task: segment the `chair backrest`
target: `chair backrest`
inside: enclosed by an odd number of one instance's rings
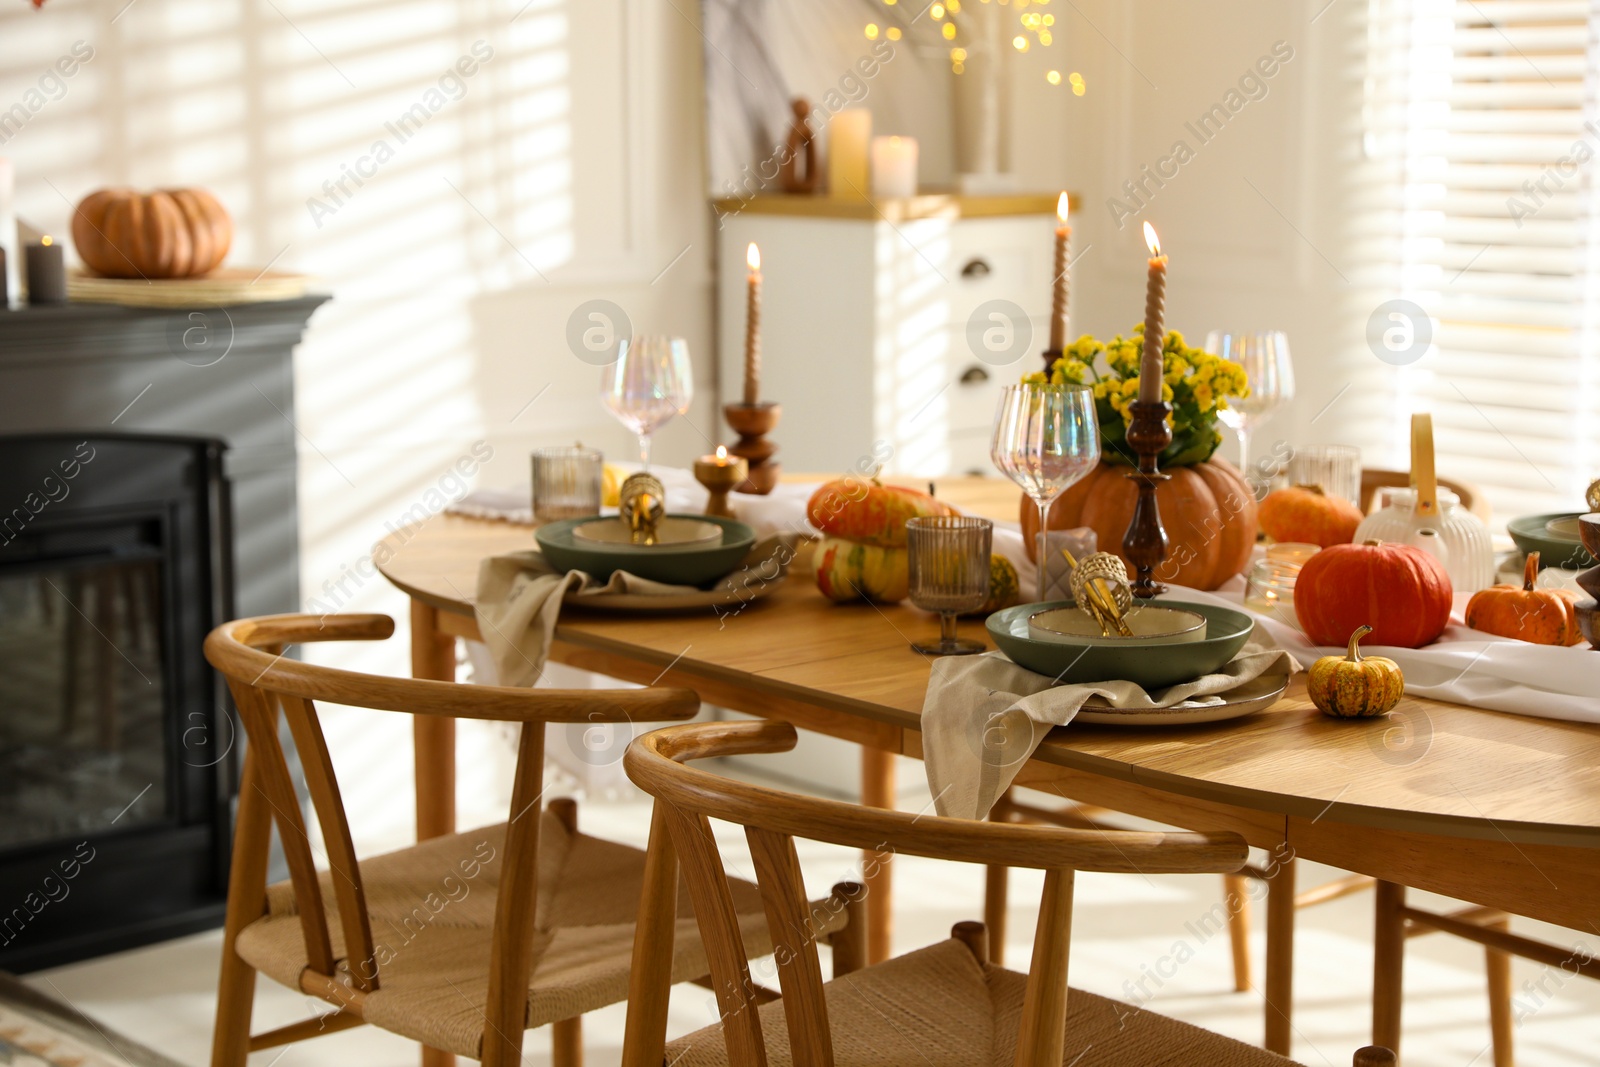
[[[1410,474],[1405,471],[1363,468],[1360,488],[1361,498],[1361,509],[1365,514],[1373,508],[1378,491],[1383,488],[1404,488],[1410,485]],[[1460,501],[1461,505],[1487,523],[1492,520],[1492,513],[1487,497],[1483,491],[1471,483],[1439,476],[1438,484],[1456,494]]]
[[[489,1013],[492,1024],[513,1018],[519,1036],[532,962],[540,797],[543,791],[544,725],[551,722],[621,722],[678,720],[694,716],[700,701],[687,689],[538,690],[376,676],[309,664],[283,655],[288,647],[313,642],[386,639],[395,631],[392,619],[382,615],[281,615],[238,620],[216,628],[205,642],[206,659],[227,678],[249,741],[241,776],[235,850],[268,848],[268,819],[276,824],[289,871],[310,972],[302,982],[332,1000],[359,998],[380,987],[381,979],[360,870],[330,753],[318,717],[315,701],[412,714],[520,722],[522,727],[497,900],[491,975],[509,974],[507,981],[491,983]],[[316,866],[278,727],[280,711],[288,726],[326,849],[345,947],[344,965],[353,994],[341,986]],[[265,879],[236,898],[258,915],[266,911]]]
[[[657,812],[668,824],[691,894],[709,961],[730,1060],[734,1067],[765,1067],[766,1053],[758,1015],[758,994],[751,980],[727,877],[710,829],[710,817],[744,826],[772,938],[795,1067],[832,1067],[833,1056],[816,943],[819,928],[807,902],[793,840],[797,837],[887,853],[900,853],[966,862],[1043,869],[1045,877],[1016,1063],[1030,1067],[1059,1067],[1065,1037],[1068,957],[1074,871],[1079,870],[1152,873],[1237,871],[1249,855],[1245,840],[1233,833],[1108,832],[954,819],[882,810],[798,795],[741,782],[684,765],[685,760],[786,750],[795,745],[794,727],[780,722],[703,723],[662,729],[634,739],[624,758],[628,777],[658,800]]]

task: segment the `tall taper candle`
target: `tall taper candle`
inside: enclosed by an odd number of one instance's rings
[[[761,359],[760,323],[761,264],[759,249],[752,241],[747,248],[747,315],[744,358],[744,378],[743,401],[745,405],[755,405],[759,402]]]
[[[1055,231],[1055,245],[1054,274],[1049,348],[1053,351],[1060,351],[1065,347],[1068,322],[1068,313],[1071,227],[1068,223],[1069,211],[1069,200],[1067,192],[1062,192],[1059,197],[1057,211],[1058,225]]]
[[[1152,226],[1145,221],[1144,234],[1151,253],[1148,263],[1148,273],[1144,341],[1140,367],[1138,399],[1141,403],[1158,403],[1162,400],[1164,323],[1164,304],[1168,258],[1161,254],[1159,240]]]

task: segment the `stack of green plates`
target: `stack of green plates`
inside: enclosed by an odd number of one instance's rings
[[[550,566],[562,571],[579,570],[604,583],[617,569],[646,579],[674,585],[703,586],[717,581],[736,570],[755,543],[755,532],[749,525],[730,519],[705,516],[670,516],[666,518],[715,524],[723,529],[719,540],[676,544],[636,545],[574,536],[576,528],[593,523],[616,523],[616,518],[593,517],[563,520],[538,527],[534,535]]]
[[[1029,636],[1029,617],[1038,612],[1073,605],[1070,601],[1023,604],[993,613],[987,618],[987,629],[999,649],[1020,666],[1065,684],[1126,680],[1151,690],[1191,681],[1217,670],[1240,652],[1255,626],[1252,618],[1241,611],[1205,604],[1161,599],[1160,607],[1191,611],[1207,618],[1206,639],[1181,643],[1153,645],[1138,638],[1127,639],[1127,644],[1096,644],[1038,640]]]

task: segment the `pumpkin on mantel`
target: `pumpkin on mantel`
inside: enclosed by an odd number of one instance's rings
[[[1158,486],[1156,495],[1161,519],[1169,539],[1168,559],[1154,570],[1157,581],[1204,590],[1213,590],[1241,572],[1248,563],[1257,532],[1257,502],[1247,482],[1236,468],[1216,455],[1204,461],[1163,471],[1171,477]],[[1049,530],[1089,527],[1095,531],[1100,550],[1121,555],[1122,542],[1133,514],[1137,498],[1137,485],[1128,478],[1130,466],[1103,461],[1087,476],[1069,489],[1050,507],[1047,521]],[[1028,556],[1036,562],[1038,507],[1026,496],[1022,498],[1020,516]],[[1134,566],[1124,557],[1131,574]]]
[[[1362,544],[1337,545],[1321,550],[1304,564],[1294,584],[1295,611],[1305,636],[1317,645],[1345,646],[1354,630],[1369,624],[1372,628],[1372,644],[1418,649],[1436,640],[1448,626],[1454,595],[1448,572],[1437,558],[1417,547],[1369,540]]]
[[[1540,553],[1532,552],[1526,559],[1523,585],[1498,584],[1474,594],[1468,604],[1465,616],[1466,625],[1474,630],[1538,644],[1555,645],[1573,645],[1582,643],[1585,639],[1579,627],[1576,612],[1577,594],[1571,590],[1535,587],[1539,566]]]
[[[92,273],[117,278],[173,279],[203,276],[220,266],[230,249],[233,231],[231,218],[218,199],[201,189],[173,189],[143,193],[122,187],[93,192],[78,204],[72,220],[72,238],[80,257]]]

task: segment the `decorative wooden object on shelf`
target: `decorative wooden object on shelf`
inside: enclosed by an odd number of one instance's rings
[[[1579,576],[1577,582],[1583,590],[1590,594],[1591,599],[1579,603],[1576,608],[1582,633],[1590,642],[1592,650],[1600,651],[1600,565]],[[1585,546],[1595,558],[1600,558],[1600,512],[1583,515],[1579,521],[1582,540]]]
[[[762,402],[755,404],[730,404],[724,406],[724,415],[729,425],[739,436],[738,442],[728,448],[730,453],[747,461],[749,470],[747,477],[734,491],[746,494],[768,495],[777,483],[781,468],[772,458],[778,450],[778,446],[766,438],[779,421],[782,406],[774,402]]]
[[[810,122],[811,104],[803,97],[796,97],[791,102],[793,117],[788,136],[786,154],[780,165],[778,178],[779,186],[786,194],[813,194],[819,191],[820,179],[815,135]]]
[[[1154,580],[1154,571],[1167,557],[1169,541],[1161,522],[1156,494],[1157,486],[1170,477],[1158,471],[1158,457],[1172,441],[1172,430],[1166,421],[1173,408],[1169,402],[1135,402],[1129,406],[1133,417],[1126,431],[1126,440],[1140,458],[1138,468],[1126,476],[1137,484],[1138,498],[1133,516],[1122,543],[1123,555],[1135,565],[1136,575],[1132,587],[1135,596],[1142,599],[1165,593],[1167,586]]]
[[[733,518],[734,514],[728,503],[728,493],[747,480],[750,468],[744,458],[737,456],[730,457],[725,446],[719,445],[715,456],[699,457],[694,464],[694,474],[698,482],[708,490],[709,496],[704,513],[709,516]]]

